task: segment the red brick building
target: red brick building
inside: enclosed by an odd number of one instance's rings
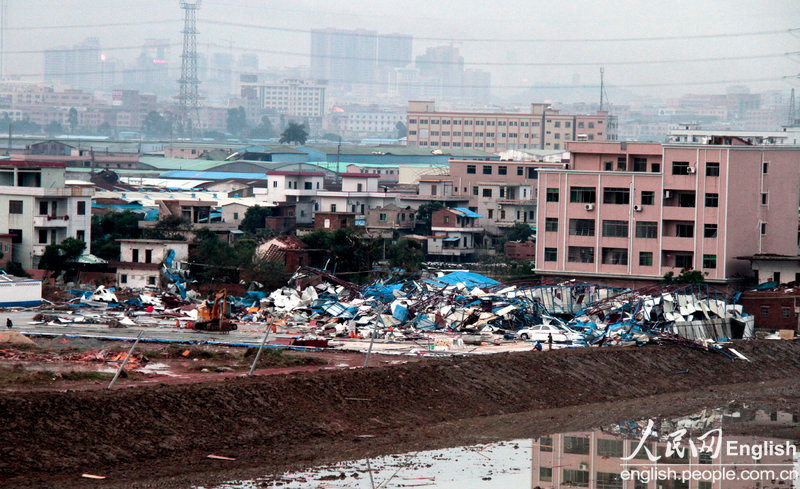
[[[505,242],[505,254],[508,259],[513,261],[530,262],[535,261],[535,252],[536,246],[534,242],[530,241],[524,241],[520,242],[514,241]]]
[[[744,312],[753,315],[755,319],[755,327],[761,329],[776,330],[780,329],[798,331],[798,319],[800,311],[800,290],[796,287],[784,287],[771,290],[758,291],[754,290],[745,291],[740,298]]]
[[[333,231],[344,228],[351,227],[355,227],[356,223],[356,213],[348,212],[325,212],[317,211],[314,216],[315,222],[314,228],[329,231]]]

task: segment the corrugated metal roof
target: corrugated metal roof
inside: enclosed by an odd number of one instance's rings
[[[163,178],[191,179],[214,180],[239,179],[252,180],[267,180],[268,178],[265,173],[224,172],[206,171],[173,170],[159,174]]]
[[[169,158],[150,156],[142,156],[139,160],[140,163],[148,165],[160,170],[187,170],[200,171],[207,170],[225,163],[220,161],[174,158]]]
[[[353,145],[342,145],[339,150],[336,145],[307,145],[297,148],[302,151],[306,149],[326,154],[333,154],[348,155],[369,155],[380,156],[384,155],[407,156],[456,156],[460,157],[469,156],[479,156],[483,157],[496,156],[491,153],[487,153],[482,151],[462,148],[445,149],[437,148],[433,150],[424,148],[396,145],[359,146]]]
[[[454,208],[452,209],[460,212],[466,216],[466,217],[479,218],[484,217],[479,214],[466,208]]]

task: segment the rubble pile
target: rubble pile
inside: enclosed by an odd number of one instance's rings
[[[269,292],[252,290],[237,298],[219,290],[215,302],[201,301],[196,292],[171,287],[158,293],[143,293],[120,300],[113,290],[101,286],[93,291],[74,290],[69,309],[43,312],[37,322],[54,326],[70,324],[102,324],[120,328],[142,326],[204,329],[195,325],[208,320],[211,312],[220,310],[218,318],[231,326],[227,330],[262,331],[266,322],[273,332],[292,335],[294,340],[311,345],[326,345],[329,339],[377,339],[415,343],[426,350],[463,349],[465,344],[499,344],[506,340],[521,340],[548,344],[549,348],[630,345],[669,341],[707,349],[727,340],[753,337],[754,319],[728,296],[704,284],[665,284],[630,290],[572,280],[552,283],[502,283],[477,273],[467,271],[431,272],[409,275],[400,270],[389,270],[389,277],[360,287],[322,270],[301,266],[285,287]]]
[[[732,339],[752,338],[754,334],[754,318],[743,312],[741,305],[731,303],[726,295],[704,284],[667,284],[626,291],[591,305],[576,316],[568,325],[584,332],[590,344],[605,343],[616,344],[648,341],[654,336],[660,339],[675,339],[680,338],[704,344]]]

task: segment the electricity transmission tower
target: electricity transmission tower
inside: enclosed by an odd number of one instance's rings
[[[179,119],[185,133],[191,136],[194,129],[198,127],[199,117],[199,83],[197,65],[197,11],[200,7],[202,0],[196,0],[193,2],[181,1],[180,5],[184,12],[183,42],[181,76],[179,81],[180,89],[178,98],[179,104]]]

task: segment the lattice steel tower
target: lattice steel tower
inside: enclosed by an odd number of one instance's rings
[[[202,0],[197,0],[193,2],[181,1],[180,5],[184,12],[183,43],[181,77],[179,81],[180,91],[178,98],[180,112],[179,117],[185,133],[191,135],[194,129],[198,127],[199,111],[199,84],[197,64],[197,11],[200,7]]]

